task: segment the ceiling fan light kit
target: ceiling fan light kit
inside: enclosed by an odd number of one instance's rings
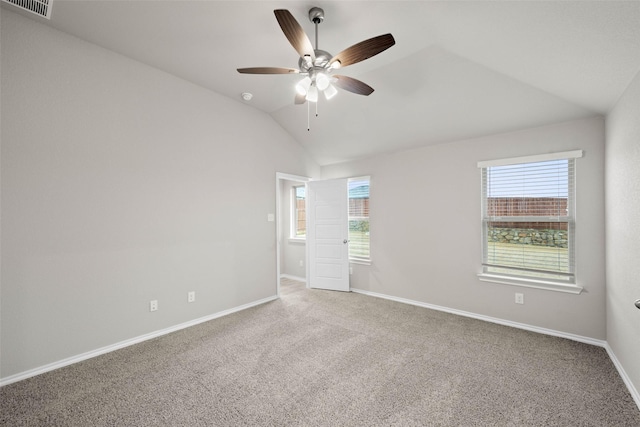
[[[298,94],[305,96],[307,93],[309,89],[312,82],[311,78],[307,77],[306,75],[296,86],[296,90]]]
[[[335,96],[338,92],[336,88],[332,85],[329,85],[323,92],[327,100],[329,100]]]
[[[358,43],[346,49],[334,56],[327,52],[318,48],[318,25],[324,21],[324,10],[318,7],[314,7],[309,10],[309,19],[315,26],[315,48],[302,28],[289,11],[285,9],[273,10],[276,18],[283,32],[293,47],[299,53],[298,69],[290,68],[266,67],[238,68],[237,72],[245,74],[300,74],[305,76],[295,85],[296,95],[294,104],[302,104],[307,101],[317,103],[319,98],[319,92],[323,92],[326,99],[331,99],[338,93],[336,87],[359,95],[369,96],[375,89],[356,79],[341,75],[332,75],[333,71],[362,61],[380,53],[394,45],[395,41],[391,34],[384,34]]]
[[[318,91],[317,87],[312,85],[307,92],[306,95],[305,99],[310,102],[314,102],[314,103],[318,101]]]

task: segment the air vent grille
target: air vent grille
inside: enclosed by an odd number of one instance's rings
[[[51,13],[51,5],[54,0],[1,0],[7,3],[11,4],[19,8],[36,14],[47,19],[50,19]]]

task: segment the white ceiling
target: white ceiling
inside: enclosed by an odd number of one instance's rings
[[[241,92],[252,92],[254,99],[246,103],[269,114],[323,165],[409,148],[498,133],[608,113],[640,68],[640,1],[379,1],[102,1],[76,1],[54,0],[51,20],[34,19],[242,102]],[[293,106],[294,86],[300,75],[240,75],[235,68],[259,66],[297,67],[298,57],[278,26],[272,10],[282,8],[288,9],[314,41],[314,27],[306,15],[312,5],[325,9],[325,21],[319,27],[319,48],[334,54],[360,41],[389,32],[395,36],[396,45],[371,59],[339,70],[341,74],[357,78],[376,88],[368,98],[342,91],[330,101],[321,100],[317,119],[312,106],[311,130],[307,132],[307,106]]]

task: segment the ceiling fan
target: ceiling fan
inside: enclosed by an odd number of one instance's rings
[[[302,104],[306,101],[313,102],[318,102],[319,92],[323,92],[327,99],[332,98],[337,92],[336,87],[356,94],[368,96],[374,91],[372,87],[356,79],[342,75],[331,75],[334,71],[340,68],[363,61],[382,52],[395,44],[395,40],[391,34],[386,34],[371,38],[351,46],[334,56],[323,50],[318,49],[318,26],[324,19],[324,10],[318,7],[314,7],[309,10],[309,20],[315,24],[315,49],[300,25],[288,10],[284,9],[273,10],[277,20],[288,40],[300,56],[297,68],[267,67],[237,68],[238,73],[251,74],[300,74],[305,76],[296,86],[295,104]]]

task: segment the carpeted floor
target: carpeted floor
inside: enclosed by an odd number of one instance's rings
[[[640,413],[604,349],[566,340],[357,294],[305,289],[300,283],[283,282],[281,299],[7,386],[0,389],[0,425],[25,426],[345,426],[640,426]]]

